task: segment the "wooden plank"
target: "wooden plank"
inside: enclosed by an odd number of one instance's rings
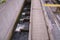
[[[31,7],[31,15],[30,22],[29,35],[29,40],[49,40],[48,36],[47,29],[45,22],[44,17],[42,10],[41,4],[39,0],[32,0]]]
[[[52,30],[52,25],[50,19],[48,17],[47,13],[45,9],[45,6],[43,6],[45,4],[43,0],[41,0],[44,13],[45,18],[46,22],[46,24],[48,27],[48,29],[50,40],[54,40],[53,37],[51,30]]]
[[[43,4],[43,6],[52,7],[60,7],[60,4]]]
[[[8,1],[4,4],[0,5],[0,40],[9,40],[10,35],[11,33],[16,20],[19,14],[19,12],[20,12],[24,2],[24,0],[6,0]]]
[[[43,9],[45,13],[44,13],[46,21],[48,27],[49,37],[50,35],[50,40],[59,40],[60,36],[59,38],[60,35],[59,32],[60,34],[59,30],[60,32],[59,28],[60,30],[59,26],[60,26],[58,21],[56,17],[51,10],[50,7],[47,7],[48,10],[51,15],[52,18],[55,23],[56,24],[52,24],[50,19],[48,17],[47,13],[45,9],[45,6],[43,6]],[[41,0],[42,2],[43,5],[45,3]],[[55,26],[52,26],[53,25]]]

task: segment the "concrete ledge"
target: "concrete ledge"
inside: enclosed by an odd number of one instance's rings
[[[12,30],[16,20],[20,12],[24,2],[24,0],[7,0],[7,2],[5,4],[1,5],[0,6],[0,40],[8,40],[9,38],[9,36]]]

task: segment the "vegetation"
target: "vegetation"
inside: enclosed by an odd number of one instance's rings
[[[0,4],[6,2],[6,0],[0,0]]]

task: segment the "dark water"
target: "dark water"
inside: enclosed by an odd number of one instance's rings
[[[28,32],[19,32],[21,33],[16,32],[16,34],[15,32],[12,40],[28,40]]]
[[[12,36],[12,40],[28,40],[29,30],[30,17],[30,8],[31,4],[30,0],[28,0],[30,1],[26,0],[24,4],[23,10],[22,11],[20,15],[18,20],[19,20],[17,24],[16,23],[16,28],[23,27],[23,29],[19,29],[20,31],[16,32],[18,31],[14,31],[13,35]],[[22,14],[23,14],[23,15],[22,16]],[[19,24],[19,25],[18,26],[18,24]]]

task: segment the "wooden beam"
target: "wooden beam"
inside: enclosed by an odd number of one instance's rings
[[[59,27],[59,23],[55,16],[51,10],[50,7],[47,7],[43,5],[45,4],[44,1],[41,0],[43,9],[46,22],[46,24],[48,27],[48,29],[50,40],[60,40],[57,38],[60,38],[58,35],[60,34],[58,33],[57,33],[60,28]],[[55,23],[53,24],[52,24],[51,20],[52,18]],[[49,20],[48,14],[49,12],[49,16],[51,14],[50,18]],[[48,9],[48,13],[47,11]],[[54,27],[55,27],[55,28],[54,29]],[[57,28],[58,28],[58,29],[57,30]],[[56,38],[56,36],[57,36],[57,37]]]
[[[60,7],[60,4],[43,4],[43,6],[52,7]]]
[[[31,3],[31,8],[30,21],[29,34],[29,40],[49,40],[48,36],[47,29],[45,22],[44,17],[42,10],[41,4],[39,0],[32,0]]]

